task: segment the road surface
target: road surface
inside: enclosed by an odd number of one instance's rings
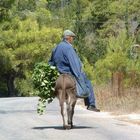
[[[68,130],[63,130],[62,127],[62,117],[61,119],[59,104],[56,98],[51,104],[47,105],[46,113],[44,115],[40,116],[36,113],[36,109],[38,98],[34,97],[18,97],[16,98],[0,98],[0,140],[140,140],[140,126],[121,121],[113,119],[113,118],[105,113],[101,112],[97,113],[87,110],[79,105],[76,105],[74,117],[74,129]]]

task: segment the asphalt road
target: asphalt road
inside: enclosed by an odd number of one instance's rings
[[[27,97],[23,98],[20,97],[16,98],[0,98],[0,140],[140,140],[140,126],[113,119],[105,113],[101,112],[97,113],[87,110],[79,105],[76,106],[74,117],[74,129],[68,130],[63,130],[62,127],[62,118],[61,118],[59,105],[57,99],[52,102],[51,104],[47,105],[46,113],[44,115],[40,116],[36,113],[36,109],[37,103],[38,98],[34,97]]]

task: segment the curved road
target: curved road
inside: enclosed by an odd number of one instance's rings
[[[19,97],[17,98],[0,98],[0,140],[140,140],[140,126],[120,121],[114,119],[102,112],[98,113],[92,112],[85,109],[78,105],[76,107],[74,117],[74,129],[68,130],[62,130],[62,122],[59,105],[56,98],[51,104],[47,105],[47,110],[44,115],[40,116],[36,113],[36,107],[38,98],[34,97]]]

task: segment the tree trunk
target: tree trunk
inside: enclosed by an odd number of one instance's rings
[[[121,96],[123,93],[123,79],[124,75],[123,72],[116,72],[112,74],[112,89],[113,93],[117,96]]]
[[[7,76],[7,82],[8,96],[11,97],[15,97],[16,96],[15,92],[15,88],[14,83],[15,78],[13,74],[10,74],[8,78]]]

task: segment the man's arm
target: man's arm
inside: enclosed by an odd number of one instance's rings
[[[54,55],[55,49],[53,49],[51,56],[48,62],[50,65],[55,66],[53,57]]]
[[[67,56],[70,66],[71,69],[73,74],[74,74],[76,78],[79,78],[81,74],[81,70],[82,66],[79,58],[73,48],[69,48],[71,49],[67,50]]]
[[[79,89],[79,96],[81,93],[81,96],[87,96],[89,95],[89,91],[85,82],[85,79],[82,73],[82,64],[79,57],[77,56],[76,52],[72,49],[73,50],[68,50],[68,54],[67,52],[68,56],[68,60],[70,64],[71,69],[73,73],[75,76],[76,80],[78,83],[79,87],[82,87],[80,88]]]

